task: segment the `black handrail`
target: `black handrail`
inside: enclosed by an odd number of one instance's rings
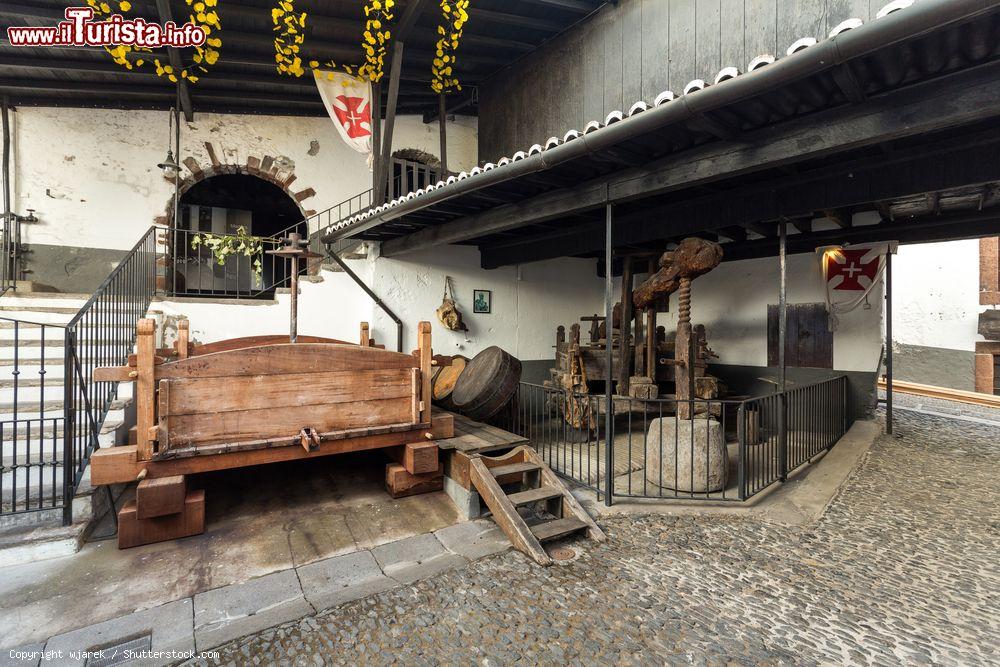
[[[66,326],[64,349],[63,520],[65,526],[72,522],[72,500],[92,453],[98,446],[99,431],[117,395],[118,382],[94,381],[93,372],[97,367],[123,364],[134,347],[138,320],[145,317],[156,290],[158,236],[164,229],[153,225],[139,240]]]

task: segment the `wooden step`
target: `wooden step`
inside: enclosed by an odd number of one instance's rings
[[[511,494],[508,497],[511,503],[516,507],[518,507],[554,498],[561,497],[563,494],[561,489],[549,486],[544,486],[538,488]]]
[[[588,525],[583,521],[574,517],[568,517],[566,518],[556,519],[531,526],[530,529],[533,535],[540,541],[545,541],[559,538],[582,529],[588,528]]]
[[[494,478],[499,478],[504,476],[535,471],[540,470],[541,466],[539,464],[531,462],[524,462],[499,466],[489,469]]]

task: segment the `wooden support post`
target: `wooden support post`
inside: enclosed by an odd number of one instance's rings
[[[622,281],[622,310],[620,330],[618,379],[618,395],[629,395],[629,379],[631,375],[630,361],[632,357],[631,336],[631,330],[633,306],[632,300],[633,282],[633,258],[629,256],[624,258]],[[610,326],[608,332],[608,339],[611,340],[612,335]]]
[[[420,395],[421,423],[431,423],[431,396],[432,363],[431,322],[423,321],[418,324],[418,343],[421,377],[421,390]]]
[[[442,92],[439,95],[439,123],[440,145],[440,155],[441,173],[440,180],[446,180],[448,175],[447,158],[446,110],[446,93]]]
[[[361,322],[360,327],[360,347],[369,347],[371,338],[370,340],[369,322]]]
[[[404,43],[397,38],[392,51],[389,79],[389,87],[386,111],[386,120],[382,138],[381,167],[380,182],[377,191],[381,194],[377,203],[383,203],[390,198],[391,189],[390,178],[392,143],[396,113]]]
[[[382,203],[378,201],[380,177],[382,171],[381,154],[381,130],[382,126],[381,117],[382,110],[381,105],[381,83],[371,83],[371,92],[372,146],[373,155],[372,176],[372,198],[371,202],[373,206]]]
[[[646,341],[645,360],[646,364],[645,375],[652,378],[655,384],[656,378],[656,311],[654,307],[648,307],[646,310],[646,323],[645,327]]]
[[[189,355],[189,346],[190,342],[189,337],[189,320],[183,319],[178,322],[178,337],[175,346],[176,351],[179,359],[186,359]]]
[[[136,360],[136,370],[137,374],[135,389],[138,460],[149,460],[154,453],[153,444],[149,436],[152,428],[155,424],[155,380],[154,376],[155,352],[155,319],[143,318],[137,323]]]

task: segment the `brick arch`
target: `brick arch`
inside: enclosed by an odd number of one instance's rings
[[[277,162],[273,156],[265,155],[260,157],[249,156],[244,164],[224,163],[217,157],[219,153],[211,142],[205,142],[204,145],[210,161],[210,164],[201,164],[191,155],[181,162],[187,169],[187,175],[182,177],[177,190],[181,196],[197,183],[219,175],[246,175],[262,179],[278,187],[294,201],[304,219],[316,214],[316,210],[305,208],[304,201],[315,196],[315,190],[310,187],[296,192],[292,190],[291,185],[297,178],[294,172],[294,166],[287,167]],[[173,194],[165,206],[165,214],[156,218],[154,223],[171,226],[173,213]]]

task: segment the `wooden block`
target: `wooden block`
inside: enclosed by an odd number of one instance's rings
[[[403,464],[407,471],[415,475],[433,473],[439,469],[439,449],[437,444],[433,442],[417,442],[404,445],[403,460]]]
[[[141,520],[164,516],[178,513],[184,510],[186,495],[186,478],[182,475],[145,479],[137,485],[136,494],[137,518]]]
[[[437,470],[432,473],[417,475],[411,475],[402,464],[393,463],[386,466],[386,489],[390,496],[395,499],[403,497],[443,490],[443,466],[439,466]]]
[[[128,436],[127,445],[133,446],[137,444],[137,427],[138,426],[134,425],[129,428],[128,432]]]
[[[994,392],[995,381],[994,374],[995,363],[993,354],[981,353],[977,352],[974,357],[975,361],[975,381],[974,390],[979,393],[990,394]]]
[[[195,535],[204,532],[204,490],[196,490],[187,494],[182,512],[156,518],[140,519],[137,514],[137,507],[134,501],[127,502],[118,513],[118,548],[122,549]]]

